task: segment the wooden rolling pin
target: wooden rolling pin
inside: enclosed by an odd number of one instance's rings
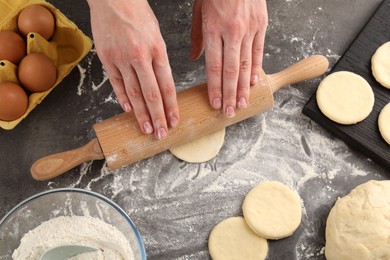
[[[207,84],[198,85],[177,94],[181,118],[178,127],[170,129],[166,138],[161,140],[156,140],[154,135],[147,135],[141,132],[135,117],[132,113],[123,113],[98,123],[93,126],[97,137],[84,146],[73,150],[47,156],[36,161],[31,168],[31,174],[35,180],[49,180],[89,160],[100,160],[105,158],[109,169],[115,169],[149,157],[166,150],[173,146],[179,145],[251,117],[272,108],[274,100],[273,93],[283,86],[314,78],[326,72],[328,68],[328,61],[324,56],[314,55],[295,64],[280,72],[269,75],[262,74],[259,84],[251,87],[248,108],[237,110],[234,118],[228,118],[224,116],[222,110],[213,109],[208,102]]]

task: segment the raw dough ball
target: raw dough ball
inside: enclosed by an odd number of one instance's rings
[[[248,225],[254,232],[263,237],[269,239],[280,239],[291,235],[296,230],[300,223],[302,211],[299,196],[293,191],[281,183],[274,181],[261,183],[252,188],[246,196],[243,203],[243,211],[244,217]]]
[[[382,136],[387,143],[390,144],[390,103],[388,103],[381,111],[379,115],[378,122],[379,129]]]
[[[390,42],[387,42],[378,48],[374,54],[371,59],[371,66],[372,72],[376,80],[383,86],[387,88],[390,88]]]
[[[316,96],[319,108],[328,118],[338,123],[348,125],[357,123],[365,119],[372,111],[375,99],[374,98],[374,94],[372,88],[364,78],[354,73],[345,71],[340,71],[328,75],[320,84],[317,91]]]
[[[187,162],[192,163],[199,163],[208,161],[215,157],[218,153],[222,146],[224,142],[225,132],[225,128],[224,128],[216,132],[199,138],[191,141],[185,144],[177,146],[170,148],[170,152],[178,158]]]
[[[222,221],[214,227],[210,234],[208,242],[209,252],[213,260],[217,260],[219,259],[224,260],[253,259],[261,260],[266,258],[268,251],[268,247],[267,240],[256,235],[247,225],[243,217],[232,217]]]
[[[326,238],[325,255],[328,260],[338,259],[337,260],[349,259],[353,260],[357,259],[361,260],[370,259],[390,259],[390,181],[370,181],[358,186],[347,195],[337,201],[331,210],[327,220],[326,231]]]

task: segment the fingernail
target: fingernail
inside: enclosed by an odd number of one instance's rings
[[[159,128],[157,131],[157,137],[158,139],[162,139],[166,137],[167,136],[167,132],[166,129],[162,128]]]
[[[131,107],[129,103],[130,102],[125,102],[124,105],[124,111],[127,112],[131,112]]]
[[[143,126],[144,126],[144,132],[147,134],[149,134],[153,132],[153,129],[150,123],[149,122],[145,122]]]
[[[247,108],[247,100],[243,97],[241,97],[237,105],[238,105],[239,108]]]
[[[219,98],[215,98],[213,101],[213,105],[212,103],[213,108],[218,109],[220,109],[222,105],[221,99]]]
[[[258,75],[253,75],[251,78],[251,84],[253,85],[257,84],[259,78]]]
[[[228,117],[233,117],[235,114],[235,108],[233,106],[229,106],[227,107],[226,107],[225,111],[225,115]]]
[[[174,128],[178,125],[178,120],[176,116],[170,115],[170,125],[173,129]]]

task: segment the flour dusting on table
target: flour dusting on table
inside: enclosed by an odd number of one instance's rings
[[[325,225],[327,215],[337,198],[345,195],[358,183],[362,183],[374,177],[384,178],[374,173],[376,168],[371,161],[353,151],[314,122],[301,113],[302,108],[314,92],[320,81],[321,77],[311,81],[279,90],[275,95],[275,106],[268,111],[227,128],[225,143],[217,157],[208,162],[199,164],[189,164],[179,160],[167,151],[114,171],[108,171],[106,163],[86,163],[79,168],[80,175],[69,180],[68,186],[90,189],[102,193],[117,202],[132,219],[140,231],[148,253],[148,259],[209,259],[207,248],[208,235],[212,228],[223,219],[233,216],[242,216],[242,202],[247,192],[259,182],[274,180],[284,183],[300,195],[303,208],[302,224],[291,237],[278,241],[269,241],[270,247],[268,259],[281,259],[278,253],[283,252],[287,259],[324,259]],[[321,54],[327,57],[331,65],[336,63],[348,42],[335,46],[334,37],[350,38],[345,31],[328,18],[331,3],[316,1],[313,9],[303,13],[307,0],[282,0],[269,3],[269,24],[266,40],[263,65],[266,73],[275,73],[313,54]],[[108,83],[105,73],[94,79],[88,79],[88,71],[91,65],[89,61],[78,69],[82,72],[78,95],[87,95],[94,91],[102,91],[101,86]],[[205,81],[205,64],[198,63],[196,68],[177,76],[177,90],[181,91]],[[107,95],[98,102],[119,105],[112,91],[106,91]],[[319,23],[328,22],[332,34],[321,31]],[[188,8],[185,1],[178,8]],[[176,61],[174,51],[169,59]],[[344,18],[340,22],[349,22],[349,17]],[[275,8],[286,4],[289,8]],[[91,109],[99,108],[94,102]],[[56,183],[50,183],[48,187],[54,187]],[[94,52],[90,61],[96,58]],[[93,118],[97,122],[103,119]],[[367,168],[374,169],[368,173]]]
[[[208,235],[213,226],[226,217],[242,215],[241,207],[243,199],[247,192],[259,182],[273,180],[282,182],[297,192],[302,198],[303,213],[301,226],[293,235],[297,245],[289,249],[301,260],[309,256],[323,256],[323,230],[319,228],[327,215],[318,215],[318,209],[324,206],[328,208],[341,194],[337,187],[340,180],[347,180],[351,178],[362,178],[362,182],[368,173],[361,170],[361,165],[348,163],[353,155],[342,141],[335,139],[319,126],[303,115],[300,110],[307,98],[297,88],[287,88],[276,93],[274,109],[227,128],[225,143],[218,156],[209,162],[198,164],[191,164],[180,161],[167,151],[137,163],[110,172],[105,163],[98,169],[91,169],[92,164],[86,163],[80,167],[80,175],[71,186],[84,188],[98,191],[115,200],[121,201],[121,206],[129,215],[140,230],[150,256],[163,254],[159,241],[165,241],[167,250],[174,251],[189,250],[207,243]],[[200,251],[196,259],[208,256],[208,251]],[[362,165],[370,162],[362,161]]]

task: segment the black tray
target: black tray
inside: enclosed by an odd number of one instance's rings
[[[351,71],[365,78],[372,87],[375,95],[375,103],[372,113],[363,121],[355,125],[348,126],[335,123],[324,116],[318,107],[315,94],[309,99],[302,112],[333,134],[344,141],[348,145],[364,154],[373,160],[381,164],[390,170],[390,145],[386,143],[380,134],[377,122],[379,113],[384,106],[390,102],[390,89],[386,89],[377,82],[373,76],[371,70],[371,58],[377,48],[386,42],[390,41],[390,0],[385,0],[380,5],[368,22],[336,64],[331,72],[342,71]]]

